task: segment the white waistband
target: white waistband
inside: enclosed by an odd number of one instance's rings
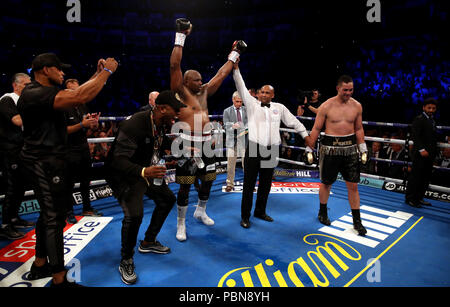
[[[182,133],[181,132],[180,137],[184,140],[195,142],[201,142],[210,141],[212,138],[211,134],[205,135],[190,135]]]

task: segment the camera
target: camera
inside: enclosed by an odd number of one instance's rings
[[[308,91],[302,90],[298,90],[297,100],[298,100],[300,104],[304,104],[305,97],[307,98],[307,102],[308,102],[312,99],[313,93],[313,91],[311,90],[306,90]]]

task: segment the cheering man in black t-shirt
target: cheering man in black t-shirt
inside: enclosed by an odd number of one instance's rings
[[[62,63],[56,55],[51,53],[44,53],[35,57],[32,64],[35,80],[26,86],[18,102],[18,109],[22,119],[24,128],[24,145],[20,154],[27,177],[31,180],[36,197],[40,206],[41,212],[36,225],[36,257],[29,274],[29,279],[36,279],[53,276],[52,286],[72,286],[76,283],[68,283],[66,276],[67,271],[64,266],[64,244],[63,233],[68,203],[70,203],[70,183],[67,177],[67,126],[63,111],[74,106],[84,104],[94,99],[101,90],[112,73],[117,69],[118,64],[112,57],[105,60],[100,60],[98,65],[103,69],[96,77],[88,81],[75,90],[62,90],[57,86],[62,85],[64,77],[63,69],[68,69],[70,65]]]

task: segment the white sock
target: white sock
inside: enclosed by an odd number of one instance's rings
[[[177,205],[177,217],[180,218],[185,219],[187,210],[188,208],[188,206],[181,206]]]
[[[178,217],[177,218],[177,231],[176,236],[177,240],[181,241],[185,241],[187,239],[186,232],[185,219],[188,206],[177,206]]]
[[[196,210],[195,210],[194,214],[194,218],[203,222],[204,225],[210,226],[214,225],[214,220],[211,219],[206,213],[206,205],[208,201],[206,200],[201,200],[199,199]]]

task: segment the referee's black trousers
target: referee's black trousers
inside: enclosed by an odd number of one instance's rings
[[[253,203],[253,193],[258,176],[259,174],[259,182],[255,207],[254,215],[262,215],[266,214],[266,207],[268,198],[271,188],[272,178],[277,161],[276,159],[279,154],[279,146],[276,145],[267,147],[251,142],[249,142],[246,148],[244,160],[244,176],[243,191],[241,205],[241,219],[249,219],[251,215],[251,211]]]

